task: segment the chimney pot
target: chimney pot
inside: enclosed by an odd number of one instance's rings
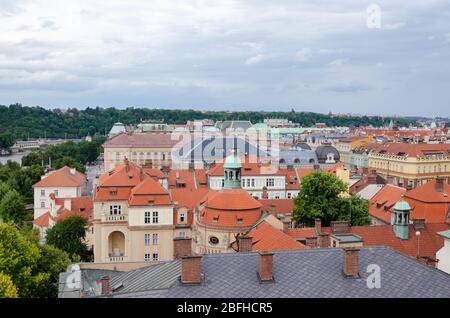
[[[181,282],[184,284],[199,284],[202,278],[201,269],[201,255],[192,255],[190,256],[185,256],[181,258]]]
[[[354,278],[359,277],[359,253],[360,249],[356,248],[344,248],[344,258],[343,271],[345,276],[349,278]]]
[[[287,234],[288,234],[289,231],[290,221],[283,221],[283,232]]]
[[[260,281],[262,282],[269,282],[273,281],[273,253],[269,252],[261,251],[263,252],[259,252],[259,273],[258,271]]]
[[[316,235],[320,234],[321,232],[321,220],[320,218],[316,218],[315,221],[315,227]]]
[[[245,235],[239,235],[238,237],[237,235],[238,251],[239,252],[248,252],[252,251],[252,237]]]
[[[328,234],[324,233],[320,233],[317,238],[317,244],[319,248],[328,248],[330,245],[330,238]]]
[[[102,295],[106,295],[110,294],[111,290],[110,282],[110,278],[107,276],[103,276],[100,278],[101,284],[101,293]]]
[[[192,238],[186,238],[178,237],[173,239],[174,245],[174,259],[177,259],[186,256],[191,256],[192,254]]]
[[[317,241],[318,241],[317,237],[307,237],[306,240],[306,246],[310,248],[314,248],[317,247]]]

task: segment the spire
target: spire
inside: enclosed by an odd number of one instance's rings
[[[409,224],[410,214],[411,208],[407,201],[404,200],[402,195],[402,199],[395,204],[393,211],[391,223],[392,223],[394,232],[397,237],[401,239],[407,240],[409,237]]]

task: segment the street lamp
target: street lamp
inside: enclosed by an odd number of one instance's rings
[[[419,250],[420,247],[420,244],[419,239],[421,234],[420,231],[416,231],[415,234],[417,237],[417,257],[419,260],[420,255],[419,257],[420,248]]]

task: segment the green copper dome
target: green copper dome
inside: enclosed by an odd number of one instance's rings
[[[224,169],[238,169],[242,168],[242,165],[241,161],[238,156],[237,156],[233,154],[227,157],[224,163]]]
[[[410,205],[406,201],[402,199],[395,204],[394,209],[394,210],[403,211],[410,211],[411,209]]]

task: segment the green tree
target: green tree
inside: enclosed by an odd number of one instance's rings
[[[75,169],[83,173],[85,172],[85,168],[83,164],[77,161],[73,158],[68,156],[66,156],[61,159],[55,161],[55,166],[53,166],[57,169],[59,169],[65,166],[67,166]]]
[[[11,277],[1,272],[0,273],[0,298],[16,298],[18,297],[18,293],[17,289],[12,280]]]
[[[12,146],[15,142],[15,139],[12,133],[10,132],[0,133],[0,148],[8,148]]]
[[[5,182],[1,182],[0,180],[0,203],[1,201],[4,196],[10,189],[10,188]]]
[[[301,178],[301,183],[302,187],[299,194],[294,201],[293,220],[298,223],[302,223],[307,226],[312,226],[316,217],[322,219],[322,224],[328,226],[331,222],[337,220],[345,220],[349,215],[345,208],[349,206],[345,198],[341,194],[347,190],[347,186],[340,179],[335,176],[325,172],[320,169],[316,169],[310,174]]]
[[[0,222],[0,273],[9,276],[17,290],[19,297],[33,297],[40,286],[49,280],[50,274],[39,272],[37,268],[37,263],[41,256],[39,248],[36,244],[20,234],[15,225],[11,222],[7,223]]]
[[[71,256],[72,260],[76,260],[77,255],[82,261],[89,261],[87,246],[84,241],[85,237],[87,222],[86,218],[79,216],[71,216],[56,223],[51,229],[47,230],[46,235],[47,243],[56,247],[66,252]]]
[[[58,293],[59,274],[67,270],[67,268],[71,263],[71,259],[67,253],[53,246],[47,244],[40,247],[41,253],[41,257],[37,263],[37,267],[38,271],[43,272],[49,274],[49,280],[42,284],[36,292],[35,296],[43,298],[56,298]]]
[[[13,221],[17,224],[25,220],[26,216],[25,204],[20,194],[15,190],[9,190],[3,197],[0,203],[0,218],[5,221]]]
[[[350,220],[352,225],[358,226],[365,225],[370,225],[371,221],[370,217],[368,213],[369,207],[369,203],[368,201],[357,196],[353,194],[349,197],[344,199],[342,204],[343,212],[340,217],[344,220]]]

